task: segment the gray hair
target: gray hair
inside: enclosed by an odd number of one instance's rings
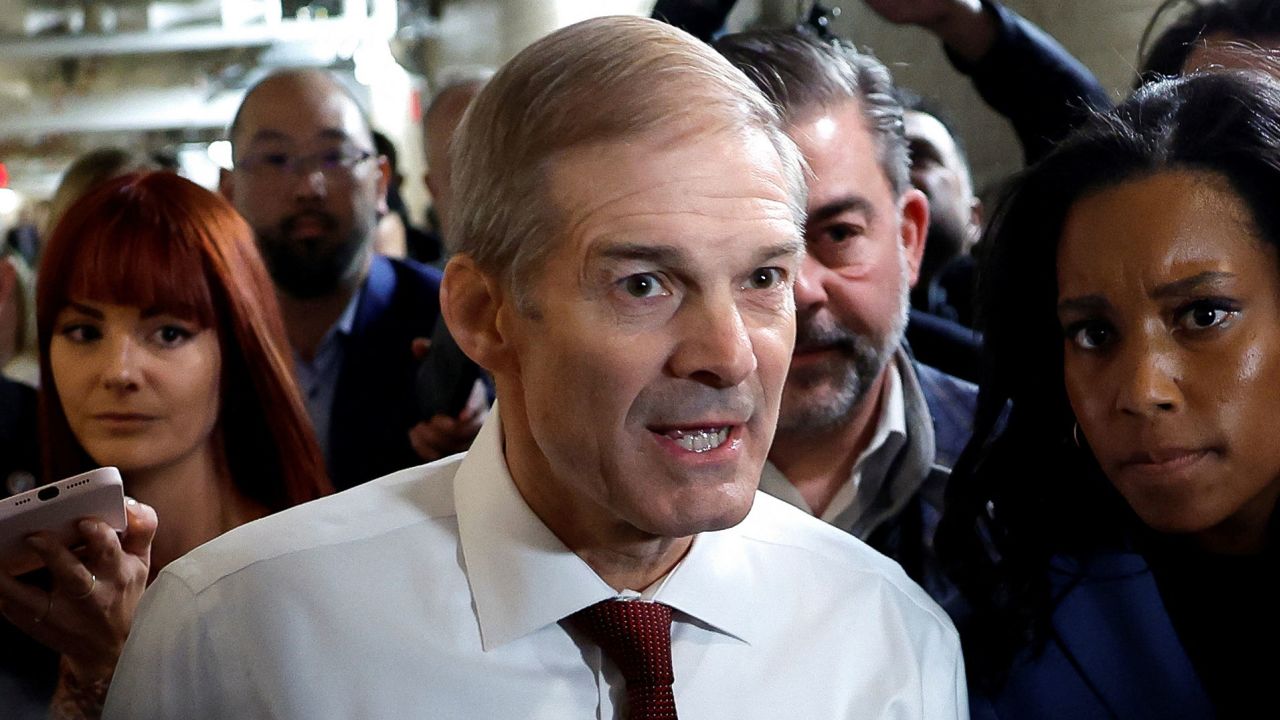
[[[451,149],[452,180],[457,210],[452,223],[459,253],[469,255],[484,272],[494,275],[512,291],[517,307],[529,312],[530,278],[554,247],[563,219],[547,195],[549,165],[559,153],[591,143],[632,137],[657,128],[691,128],[699,134],[723,129],[763,131],[780,157],[797,228],[803,225],[806,192],[802,160],[793,142],[785,135],[778,112],[743,73],[694,37],[661,22],[636,17],[607,17],[584,21],[555,32],[530,45],[498,71],[470,106]]]
[[[715,42],[715,47],[736,66],[743,70],[779,108],[788,123],[801,119],[807,113],[851,100],[858,102],[879,152],[878,160],[896,195],[900,195],[910,187],[909,177],[910,163],[903,121],[903,107],[895,91],[891,74],[877,58],[840,41],[825,41],[808,32],[765,30],[724,36]]]

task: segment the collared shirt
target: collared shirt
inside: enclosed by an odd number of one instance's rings
[[[523,500],[504,464],[500,414],[496,405],[470,452],[398,473],[235,529],[166,567],[145,595],[113,681],[104,718],[154,718],[621,718],[625,689],[618,669],[564,619],[601,600],[620,596],[548,529]],[[737,527],[697,535],[681,563],[645,594],[674,608],[672,635],[675,698],[681,716],[693,718],[966,718],[967,698],[958,639],[948,618],[895,564],[853,538],[768,496],[757,493],[752,511]]]
[[[295,350],[293,354],[296,375],[306,408],[327,464],[331,463],[330,450],[330,433],[332,409],[345,352],[345,342],[352,332],[356,311],[363,289],[363,284],[351,297],[340,316],[323,337],[313,358],[309,361],[302,358]]]
[[[885,475],[907,440],[907,424],[903,383],[896,357],[886,368],[886,381],[882,387],[880,409],[872,439],[856,460],[849,477],[837,491],[821,516],[822,521],[841,527],[853,527],[856,518],[850,516],[857,513],[858,494],[864,474]],[[812,515],[813,511],[798,489],[771,463],[767,463],[761,479],[760,489]]]

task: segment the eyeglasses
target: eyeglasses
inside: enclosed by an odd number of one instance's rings
[[[287,152],[273,151],[264,151],[250,154],[239,160],[238,165],[249,173],[262,177],[279,178],[301,174],[308,175],[318,170],[327,180],[350,180],[356,166],[375,156],[372,152],[353,148],[339,148],[326,150],[306,155],[293,155]]]

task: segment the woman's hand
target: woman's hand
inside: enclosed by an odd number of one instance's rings
[[[157,525],[156,513],[148,506],[130,499],[126,501],[127,528],[121,537],[102,520],[91,518],[80,521],[78,528],[84,547],[78,554],[57,543],[49,533],[36,533],[27,542],[45,563],[53,582],[47,591],[0,572],[0,615],[30,636],[62,654],[62,671],[82,687],[107,686],[130,629],[135,611],[147,583],[151,548]]]

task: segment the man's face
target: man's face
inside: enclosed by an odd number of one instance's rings
[[[810,166],[806,241],[808,252],[796,284],[797,339],[782,404],[779,432],[831,429],[844,422],[876,383],[900,341],[906,319],[908,293],[917,271],[922,242],[903,221],[903,205],[920,197],[914,189],[898,199],[878,160],[880,155],[858,104],[852,100],[804,115],[788,129]]]
[[[424,147],[427,165],[427,171],[424,179],[430,193],[441,227],[445,242],[450,243],[450,217],[452,210],[452,187],[450,179],[451,165],[449,157],[449,147],[468,106],[483,87],[482,82],[456,87],[446,91],[437,100],[435,106],[425,120],[424,129]]]
[[[904,115],[905,132],[911,155],[911,183],[928,197],[930,208],[927,255],[938,259],[931,264],[938,265],[954,256],[968,251],[978,236],[975,200],[968,168],[953,137],[942,123],[930,114],[908,110]]]
[[[560,537],[682,537],[735,525],[748,513],[771,440],[795,332],[792,286],[803,246],[788,199],[778,154],[762,133],[699,132],[675,137],[668,133],[581,147],[558,155],[549,172],[549,193],[562,221],[555,246],[531,285],[533,309],[526,312],[504,305],[496,323],[511,340],[513,369],[497,373],[509,462],[525,500]]]
[[[325,77],[306,75],[276,77],[255,89],[244,105],[234,143],[236,160],[227,194],[253,229],[277,288],[298,299],[322,297],[357,284],[368,259],[372,232],[385,201],[387,181],[385,162],[373,154],[371,136],[355,103]]]

